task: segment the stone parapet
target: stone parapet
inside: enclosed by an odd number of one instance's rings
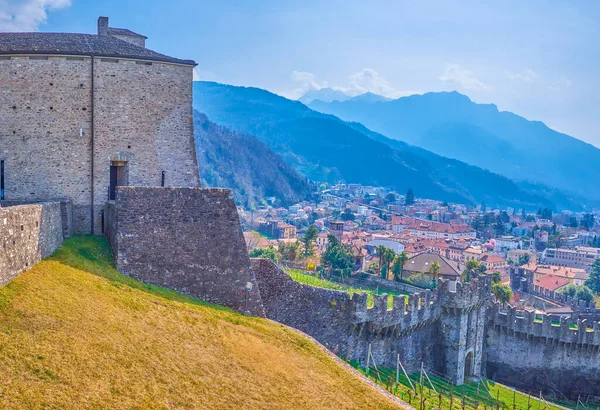
[[[591,311],[596,311],[596,302],[592,300],[589,302],[572,297],[563,293],[557,291],[553,291],[542,287],[538,285],[533,284],[529,293],[533,294],[540,297],[550,299],[572,307],[573,308],[581,311],[589,309]]]
[[[393,296],[393,303],[391,308],[388,306],[388,294],[374,295],[374,303],[372,307],[367,307],[367,297],[366,293],[358,294],[354,294],[352,298],[352,307],[355,323],[367,323],[376,328],[384,328],[392,326],[396,326],[401,330],[407,329],[435,319],[440,315],[440,307],[437,296],[438,291],[426,289],[419,293],[415,293],[408,296]]]
[[[17,205],[13,203],[3,201],[0,205],[0,285],[7,283],[23,272],[31,268],[42,259],[50,255],[62,244],[65,231],[69,232],[68,221],[63,220],[69,216],[70,202],[66,201],[47,202]]]
[[[438,282],[440,302],[443,307],[449,309],[468,309],[490,300],[492,288],[492,279],[491,275],[482,275],[471,279],[469,282],[450,281],[441,279]]]
[[[510,305],[505,308],[496,303],[493,308],[492,313],[492,317],[493,325],[499,330],[508,333],[520,335],[527,337],[544,339],[544,342],[552,341],[558,343],[574,345],[587,345],[600,346],[600,322],[589,322],[584,319],[575,320],[565,317],[561,317],[559,321],[553,321],[552,315],[542,314],[537,314],[531,310],[518,310]]]

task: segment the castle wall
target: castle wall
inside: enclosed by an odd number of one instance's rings
[[[26,205],[20,205],[4,207],[8,204],[3,201],[3,207],[0,207],[0,285],[7,283],[23,272],[31,268],[43,258],[52,254],[56,249],[62,245],[63,237],[63,207],[60,202],[43,203]],[[69,204],[64,204],[65,208]]]
[[[106,59],[96,57],[95,62],[95,143],[94,147],[95,157],[94,170],[96,227],[99,234],[101,225],[101,213],[108,198],[111,161],[126,161],[127,186],[161,186],[162,171],[165,171],[165,186],[180,187],[200,187],[193,132],[192,103],[192,67],[141,61]]]
[[[168,288],[214,303],[227,306],[242,311],[247,308],[252,314],[264,316],[259,289],[252,271],[235,204],[230,191],[222,189],[128,187],[118,187],[115,205],[109,204],[107,211],[107,234],[111,243],[116,266],[122,273],[146,283],[154,284]],[[248,295],[245,289],[248,281],[254,284],[253,289]]]
[[[0,158],[5,164],[6,200],[42,201],[68,197],[73,203],[73,225],[75,233],[90,233],[91,220],[92,92],[91,58],[79,56],[0,56]],[[101,232],[101,212],[108,198],[109,170],[112,161],[126,161],[127,184],[142,186],[161,186],[161,172],[165,170],[165,185],[170,186],[199,186],[192,121],[192,67],[173,64],[94,57],[94,179],[95,225],[97,234]]]
[[[488,377],[526,391],[540,392],[559,398],[577,399],[578,394],[600,397],[600,376],[597,371],[600,366],[600,322],[589,323],[585,320],[573,321],[565,318],[553,323],[551,315],[540,315],[527,311],[519,312],[512,308],[504,309],[496,306],[491,312],[492,325],[487,332],[486,347],[486,373]]]
[[[267,259],[252,259],[251,261],[261,293],[261,297],[265,310],[266,317],[295,328],[313,337],[329,349],[339,354],[345,355],[349,345],[349,334],[355,322],[355,307],[348,293],[309,286],[294,281],[271,261]]]
[[[367,308],[367,294],[354,294],[352,297],[346,292],[317,288],[296,282],[269,260],[263,259],[252,259],[252,266],[257,278],[265,311],[267,317],[300,330],[310,335],[338,355],[366,364],[369,345],[374,359],[377,366],[395,368],[398,355],[409,374],[419,371],[422,362],[427,369],[437,368],[440,358],[439,351],[436,347],[440,310],[435,298],[435,292],[425,291],[420,294],[411,295],[406,305],[404,297],[394,297],[392,309],[388,309],[387,295],[375,296],[374,307]]]
[[[90,211],[90,186],[91,84],[89,59],[58,57],[31,60],[27,57],[13,57],[9,59],[0,57],[0,157],[5,163],[6,199],[32,201],[68,198],[73,202],[73,221],[76,231],[80,232],[89,229]]]

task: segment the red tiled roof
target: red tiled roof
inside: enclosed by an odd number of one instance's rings
[[[534,284],[550,290],[555,290],[569,284],[569,280],[566,278],[553,275],[545,275],[539,277],[534,280]]]
[[[481,262],[494,263],[500,263],[505,262],[507,261],[503,258],[494,255],[490,255],[488,254],[483,256],[482,256],[480,260]]]

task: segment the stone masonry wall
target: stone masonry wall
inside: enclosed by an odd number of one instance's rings
[[[5,160],[6,200],[43,201],[65,198],[72,200],[73,224],[75,233],[90,233],[91,218],[92,88],[91,57],[77,56],[0,56],[0,160]],[[94,67],[94,192],[96,233],[101,233],[101,213],[108,196],[109,169],[112,160],[127,161],[128,185],[159,186],[163,170],[167,186],[199,187],[192,122],[192,66],[121,59],[107,59],[96,57]]]
[[[73,221],[76,231],[81,232],[90,224],[90,187],[91,83],[89,58],[69,59],[65,57],[49,57],[45,60],[17,56],[9,58],[0,58],[0,146],[0,160],[5,160],[6,200],[38,201],[68,198],[73,202]]]
[[[52,202],[27,205],[21,205],[5,207],[0,207],[0,285],[7,283],[23,272],[31,268],[43,258],[50,255],[63,243],[63,220],[60,202]]]
[[[427,292],[411,295],[406,305],[404,297],[394,297],[393,309],[388,309],[387,295],[375,296],[374,307],[367,308],[367,294],[355,294],[351,297],[345,292],[313,287],[296,282],[269,260],[263,259],[252,259],[252,266],[256,275],[267,317],[300,330],[308,334],[337,354],[358,361],[364,365],[367,360],[369,343],[377,366],[395,367],[398,355],[409,373],[419,371],[422,362],[428,368],[436,368],[440,357],[439,352],[435,347],[439,315],[440,311],[435,298],[435,292]]]
[[[96,57],[95,62],[95,86],[96,94],[95,125],[95,158],[94,169],[96,234],[101,232],[101,213],[108,198],[108,192],[111,161],[126,161],[127,186],[161,186],[162,171],[165,171],[165,186],[178,187],[200,187],[200,181],[195,151],[192,111],[192,67],[143,61],[106,59]]]
[[[117,268],[123,273],[143,282],[163,286],[210,302],[227,306],[242,311],[247,308],[252,314],[264,316],[259,289],[252,271],[235,204],[230,191],[221,189],[138,187],[119,187],[113,210],[108,211],[110,216],[104,220],[111,224],[107,227]],[[254,284],[253,289],[248,295],[245,289],[248,281]]]
[[[519,311],[509,306],[506,310],[496,304],[491,311],[491,326],[487,333],[486,351],[487,367],[486,372],[488,377],[524,390],[540,391],[558,398],[568,397],[573,400],[580,394],[584,397],[589,395],[600,401],[600,375],[597,371],[600,367],[600,323],[562,318],[559,322],[553,321],[552,315],[536,315],[534,311]]]

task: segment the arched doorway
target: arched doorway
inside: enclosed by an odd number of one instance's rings
[[[467,379],[473,376],[473,352],[468,352],[465,358],[464,369],[464,380],[467,381]]]

